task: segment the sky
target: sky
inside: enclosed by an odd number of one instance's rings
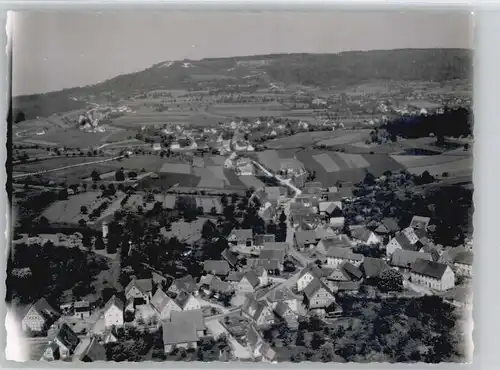
[[[162,61],[279,53],[305,52],[314,53],[336,53],[340,51],[409,48],[472,48],[472,18],[468,13],[411,11],[403,13],[398,11],[371,12],[337,11],[330,10],[321,12],[245,12],[143,11],[69,12],[55,11],[19,12],[14,14],[12,30],[12,87],[14,96],[59,90],[66,88],[97,83],[121,74],[142,70]]]

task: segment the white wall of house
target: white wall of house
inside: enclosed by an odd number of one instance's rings
[[[314,278],[314,277],[311,273],[307,272],[302,277],[297,280],[297,289],[299,292],[304,290],[307,286]]]
[[[391,256],[397,249],[402,249],[401,245],[398,242],[395,238],[392,238],[386,247],[386,254],[387,256]]]
[[[104,314],[104,318],[105,324],[106,327],[117,326],[123,326],[124,322],[123,313],[124,312],[117,307],[118,306],[113,305],[112,304]]]
[[[186,311],[200,309],[201,307],[200,303],[194,296],[190,296],[184,307],[183,311]]]
[[[327,257],[327,265],[333,267],[337,267],[341,265],[341,264],[345,262],[349,262],[358,267],[361,265],[362,261],[335,257]]]
[[[442,279],[438,279],[431,277],[422,275],[411,272],[411,278],[412,282],[421,285],[425,286],[438,291],[445,291],[450,289],[455,286],[455,276],[453,272],[449,266],[441,278]]]

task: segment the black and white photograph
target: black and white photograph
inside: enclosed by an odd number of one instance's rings
[[[6,272],[6,306],[14,323],[5,340],[20,352],[15,360],[72,363],[97,362],[372,363],[468,363],[472,362],[473,198],[473,14],[457,10],[354,10],[328,8],[323,11],[185,10],[22,11],[10,14],[9,50],[10,76],[6,171],[10,214]]]

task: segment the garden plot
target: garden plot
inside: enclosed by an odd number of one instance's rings
[[[352,154],[342,153],[340,152],[335,154],[347,164],[348,168],[365,168],[370,166],[370,164],[362,155],[356,154]]]
[[[280,157],[276,151],[274,150],[265,150],[267,151],[259,152],[257,153],[258,161],[266,168],[274,172],[280,171],[281,167],[281,162]]]
[[[187,164],[177,163],[164,163],[161,168],[159,172],[163,173],[184,174],[190,174],[192,173],[192,169],[191,165]]]
[[[76,223],[81,219],[86,219],[87,216],[81,213],[81,207],[83,206],[87,207],[89,213],[95,208],[97,208],[102,201],[100,193],[96,192],[85,192],[70,197],[69,199],[55,202],[44,211],[42,215],[48,219],[52,223]]]
[[[247,187],[249,188],[253,187],[255,189],[263,188],[266,185],[260,180],[252,175],[242,175],[238,177],[241,182]]]
[[[413,174],[420,175],[427,170],[431,175],[442,175],[445,171],[450,175],[463,172],[465,170],[471,170],[473,167],[473,157],[467,158],[459,158],[453,161],[449,161],[440,164],[409,167],[406,169]]]
[[[336,172],[340,170],[340,168],[331,157],[327,154],[320,154],[318,155],[313,155],[312,158],[318,162],[324,169],[327,172]]]
[[[221,214],[223,210],[223,206],[222,205],[217,197],[197,197],[196,200],[197,207],[199,207],[203,208],[203,212],[209,214],[207,213],[212,213],[212,210],[214,207],[217,214]]]
[[[192,243],[200,239],[203,225],[208,218],[198,217],[197,219],[191,222],[186,222],[183,220],[176,222],[172,222],[170,231],[166,231],[165,228],[161,228],[161,233],[168,238],[176,237],[178,239],[182,242]]]

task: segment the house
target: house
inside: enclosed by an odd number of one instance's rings
[[[385,260],[377,258],[365,257],[361,265],[361,270],[363,271],[365,278],[378,278],[382,271],[389,268]]]
[[[326,256],[327,252],[330,248],[348,248],[352,247],[353,243],[347,235],[343,234],[339,234],[334,236],[323,238],[319,242],[315,250],[318,253]]]
[[[439,252],[435,247],[431,246],[428,244],[424,244],[422,248],[420,248],[419,252],[423,253],[427,253],[431,255],[432,256],[432,260],[438,263],[441,257]]]
[[[269,343],[265,342],[264,342],[262,346],[260,348],[260,352],[263,357],[267,360],[271,362],[276,362],[277,360],[277,354],[274,350],[270,345]]]
[[[325,285],[333,292],[352,293],[356,293],[358,292],[361,285],[362,284],[358,281],[334,281],[328,280]]]
[[[246,158],[243,158],[236,161],[236,166],[235,170],[236,174],[243,176],[250,176],[254,174],[254,168],[253,164],[250,160]]]
[[[221,257],[228,262],[230,266],[234,268],[235,267],[238,265],[238,259],[237,254],[234,253],[228,249],[226,249],[221,253]]]
[[[396,250],[402,250],[419,251],[422,246],[411,242],[404,233],[398,233],[392,238],[386,246],[386,253],[389,258]]]
[[[414,262],[418,259],[423,259],[427,260],[432,261],[432,256],[427,253],[422,253],[408,250],[398,249],[391,255],[390,265],[394,268],[401,272],[409,272]]]
[[[102,339],[105,344],[110,343],[114,343],[118,341],[118,338],[114,330],[108,330],[102,334]]]
[[[40,361],[51,361],[60,360],[61,358],[59,350],[59,346],[54,342],[50,342],[47,346],[42,355],[40,359]]]
[[[246,333],[245,338],[248,348],[252,354],[253,359],[259,359],[261,355],[260,347],[265,343],[259,331],[254,324],[250,324]]]
[[[460,254],[469,251],[462,245],[455,247],[446,247],[443,252],[440,258],[439,262],[447,264],[453,264],[456,258],[456,256]]]
[[[267,199],[277,205],[281,204],[284,200],[285,202],[288,192],[287,188],[280,186],[267,186],[263,189],[267,196]]]
[[[447,265],[423,259],[417,259],[412,265],[410,275],[412,283],[423,285],[438,291],[445,291],[455,287],[455,275],[452,269]]]
[[[179,308],[183,311],[196,310],[201,308],[200,302],[191,294],[185,291],[181,291],[175,298],[175,302]]]
[[[175,324],[179,324],[194,323],[196,331],[198,337],[202,337],[205,335],[206,327],[204,319],[202,310],[197,308],[196,310],[184,311],[173,311],[170,318],[170,321]]]
[[[183,348],[187,349],[192,348],[197,348],[197,343],[199,339],[196,329],[196,324],[193,322],[177,322],[175,323],[166,321],[162,323],[163,335],[164,352],[167,354],[171,353],[174,349],[179,348]]]
[[[89,344],[85,349],[81,355],[79,356],[79,360],[83,362],[87,362],[106,361],[106,350],[104,346],[100,344],[96,337],[92,337]]]
[[[409,226],[414,229],[427,229],[429,225],[430,221],[430,218],[428,217],[419,216],[415,215],[412,219]]]
[[[40,332],[45,330],[49,328],[60,316],[58,312],[49,304],[45,298],[41,298],[31,306],[23,317],[21,323],[22,330],[25,331]]]
[[[287,304],[294,313],[298,313],[303,297],[302,295],[298,295],[292,292],[290,288],[284,287],[280,287],[276,289],[271,289],[265,296],[265,298],[269,303],[273,309],[275,308],[278,303],[282,302]]]
[[[251,270],[261,269],[266,270],[267,274],[276,275],[280,273],[283,269],[283,265],[276,257],[272,256],[269,258],[247,258],[247,267]],[[277,251],[267,251],[273,253]]]
[[[274,219],[276,214],[276,208],[271,202],[267,202],[261,206],[258,211],[258,213],[259,217],[266,221],[266,222]]]
[[[228,275],[230,270],[230,267],[227,261],[223,260],[206,260],[208,261],[204,261],[204,271],[209,274],[212,274],[217,276],[224,277]]]
[[[297,249],[302,250],[310,248],[317,245],[319,241],[319,239],[317,236],[316,232],[313,230],[308,230],[304,231],[299,231],[295,233],[294,237],[295,245]]]
[[[295,186],[302,188],[307,180],[308,173],[304,168],[301,162],[296,159],[292,158],[286,159],[281,159],[280,164],[280,172],[284,174],[285,177],[291,179]]]
[[[249,293],[253,293],[255,289],[259,286],[260,282],[260,281],[257,275],[254,271],[247,271],[241,278],[241,279],[238,283],[236,289],[238,293],[242,294]]]
[[[247,296],[242,306],[241,313],[243,317],[248,319],[252,321],[257,327],[268,325],[274,323],[274,316],[272,311],[266,301],[256,301],[253,297]]]
[[[277,317],[287,322],[287,324],[291,327],[297,327],[298,325],[298,320],[297,322],[298,317],[297,313],[285,302],[284,301],[280,301],[274,306],[273,310]]]
[[[336,301],[333,293],[320,279],[315,279],[307,285],[303,292],[305,297],[304,301],[308,309],[312,309],[325,308]]]
[[[363,274],[360,268],[349,262],[344,262],[344,263],[340,265],[340,266],[345,273],[350,277],[350,280],[360,280],[363,276]]]
[[[379,244],[381,241],[376,235],[375,233],[365,227],[358,227],[360,228],[356,228],[351,231],[352,239],[357,242],[360,243],[364,244],[369,245]]]
[[[419,240],[419,238],[415,231],[416,230],[412,227],[408,227],[404,229],[403,228],[402,232],[410,242],[412,245],[416,244]]]
[[[461,275],[469,277],[472,277],[473,255],[474,254],[470,251],[466,251],[457,254],[454,260],[453,266],[455,267],[455,272],[456,270],[457,275]]]
[[[123,326],[124,322],[123,312],[124,310],[124,306],[123,302],[114,295],[108,300],[108,301],[104,307],[103,311],[104,317],[105,327],[108,328],[115,326],[118,327]]]
[[[322,201],[318,203],[318,211],[320,215],[320,216],[329,218],[334,217],[341,217],[342,215],[342,203],[339,201]]]
[[[381,235],[386,235],[393,236],[396,232],[400,230],[400,228],[397,222],[394,218],[384,218],[375,230],[375,233]]]
[[[299,276],[296,283],[297,285],[297,291],[301,292],[302,291],[316,278],[316,279],[320,279],[324,274],[321,268],[316,265],[317,264],[311,263],[303,269],[299,275]]]
[[[228,242],[233,245],[237,245],[243,247],[252,247],[253,245],[253,233],[252,229],[233,229],[233,230],[227,239]]]
[[[327,280],[339,282],[337,281],[351,281],[351,277],[348,273],[343,267],[343,265],[340,265],[333,269],[333,270],[326,278]]]
[[[125,289],[125,296],[127,301],[132,300],[134,306],[145,304],[149,303],[152,297],[152,279],[137,279],[133,276],[131,280]]]
[[[90,304],[90,302],[86,301],[78,301],[73,304],[74,311],[73,313],[74,317],[81,318],[81,319],[90,317],[91,313]]]
[[[209,290],[215,293],[227,293],[231,291],[232,291],[232,287],[230,283],[229,282],[220,280],[220,279],[216,276],[212,278],[208,287]]]
[[[260,235],[255,235],[255,241],[254,243],[256,247],[260,248],[264,247],[264,243],[274,243],[275,241],[275,235],[273,234],[258,234]]]
[[[264,286],[268,284],[268,271],[270,270],[265,267],[267,266],[258,266],[258,267],[254,269],[254,271],[258,278],[260,283],[259,285],[262,286]]]
[[[177,311],[182,311],[182,308],[178,305],[176,301],[168,296],[162,291],[159,288],[155,293],[151,303],[158,313],[160,320],[166,320],[170,319],[171,313]]]
[[[191,275],[187,275],[185,276],[177,279],[173,281],[171,286],[169,287],[168,292],[174,293],[177,294],[182,291],[188,292],[196,295],[198,292],[198,288],[196,282],[192,276]]]
[[[68,324],[62,323],[56,328],[54,328],[54,334],[49,336],[51,342],[55,343],[57,345],[59,354],[61,359],[65,359],[70,357],[74,352],[77,347],[80,343],[80,339],[78,337]]]
[[[263,259],[276,260],[278,261],[280,265],[282,265],[285,259],[286,254],[286,250],[282,249],[269,249],[265,246],[261,251],[259,255],[259,259]],[[276,244],[278,243],[274,243],[272,244]]]
[[[345,262],[349,262],[356,266],[360,266],[363,260],[363,255],[355,253],[353,253],[350,249],[346,248],[333,247],[328,249],[326,254],[327,260],[327,265],[333,267],[338,266]]]

